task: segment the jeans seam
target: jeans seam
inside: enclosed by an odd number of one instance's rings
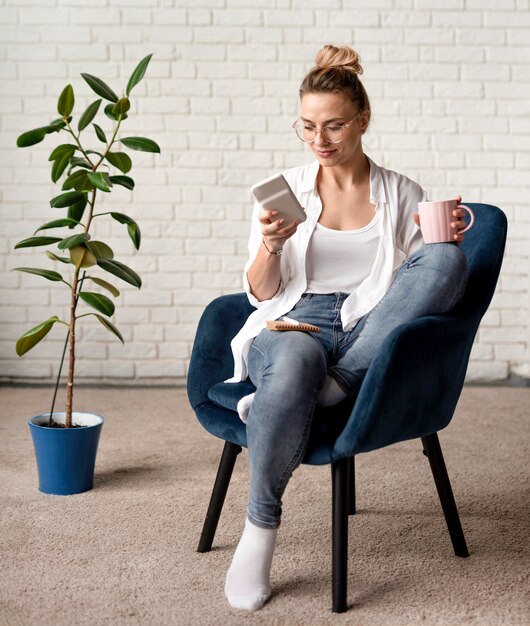
[[[249,354],[248,363],[250,363],[250,352],[253,350],[257,350],[261,357],[263,362],[265,361],[266,357],[266,355],[264,351],[256,345],[255,341],[253,341],[250,348]],[[248,375],[249,373],[249,378],[253,384],[255,384],[250,375],[250,368],[248,368],[249,370]],[[265,362],[263,366],[264,368],[265,366]]]
[[[276,495],[279,500],[284,491],[290,476],[299,463],[301,459],[309,433],[312,415],[313,415],[316,402],[316,398],[314,398],[309,407],[307,420],[297,448],[291,460],[282,475],[276,490]]]
[[[458,303],[463,296],[466,290],[470,272],[468,263],[466,261],[466,267],[464,280],[461,283],[460,290],[454,306]]]
[[[351,385],[341,373],[337,369],[337,364],[328,370],[328,375],[333,378],[342,391],[349,396],[354,395],[351,390]]]
[[[337,333],[337,321],[340,321],[340,315],[343,302],[340,307],[338,306],[341,298],[339,293],[337,293],[335,301],[334,311],[335,317],[333,321],[332,328],[332,358],[335,362],[338,356],[339,350],[338,342],[339,344],[339,333]]]

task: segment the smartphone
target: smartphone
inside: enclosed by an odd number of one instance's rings
[[[296,220],[302,222],[306,220],[306,214],[303,208],[300,204],[291,188],[282,174],[276,174],[252,186],[251,190],[256,199],[264,209],[277,211],[279,213],[272,219],[275,221],[282,218],[289,222]]]

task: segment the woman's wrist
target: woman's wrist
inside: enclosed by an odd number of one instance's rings
[[[275,250],[275,249],[268,246],[264,238],[263,237],[262,242],[265,248],[270,255],[277,256],[281,255],[283,251],[283,246],[278,249]]]

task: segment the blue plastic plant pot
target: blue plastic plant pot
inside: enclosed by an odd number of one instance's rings
[[[39,490],[44,493],[59,495],[70,495],[87,491],[92,489],[96,455],[101,430],[104,420],[101,416],[89,413],[73,412],[72,417],[73,423],[81,427],[75,428],[48,428],[49,413],[33,417],[28,421],[33,440],[35,450],[39,480]],[[53,421],[65,424],[65,413],[53,413]]]

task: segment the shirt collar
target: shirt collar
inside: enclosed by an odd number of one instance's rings
[[[386,197],[384,184],[381,167],[379,166],[367,156],[370,166],[370,202],[378,204],[381,203],[386,203]]]
[[[370,166],[370,202],[375,204],[382,203],[386,203],[386,196],[381,168],[367,156]],[[313,191],[316,187],[316,180],[320,166],[317,160],[308,165],[307,173],[302,182],[301,187],[302,191]]]
[[[308,192],[316,189],[316,180],[320,166],[317,160],[315,160],[307,166],[306,174],[303,178],[301,182],[301,191]]]

